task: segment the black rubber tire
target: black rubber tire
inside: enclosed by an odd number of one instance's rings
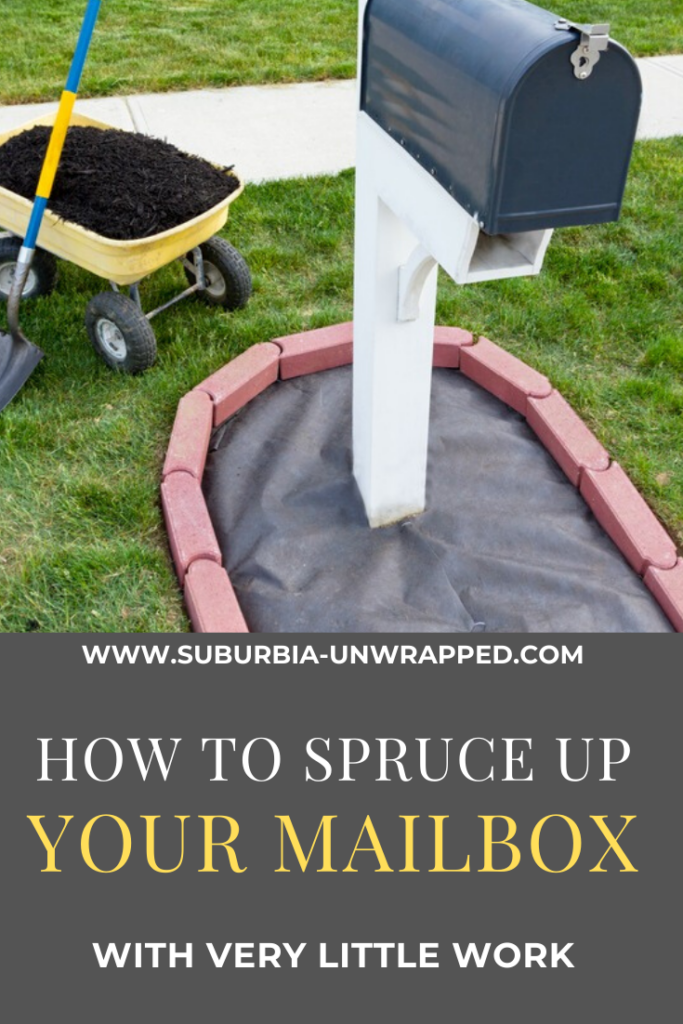
[[[208,288],[195,294],[206,303],[232,311],[245,307],[252,293],[252,280],[248,265],[238,250],[221,238],[214,236],[200,246],[204,262],[205,275]],[[196,279],[192,271],[184,268],[189,283],[194,284]],[[188,259],[193,262],[193,254],[188,252]]]
[[[27,282],[22,297],[22,301],[28,300],[49,294],[53,291],[57,277],[57,260],[52,254],[38,248],[34,254]],[[0,237],[0,301],[7,301],[11,287],[12,268],[16,263],[22,243],[21,239],[13,236]]]
[[[98,294],[88,304],[85,314],[85,325],[94,349],[109,367],[118,371],[134,374],[142,372],[152,366],[156,360],[157,348],[155,336],[149,321],[133,300],[124,294],[111,291]]]

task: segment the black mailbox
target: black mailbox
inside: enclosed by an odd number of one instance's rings
[[[608,26],[595,26],[591,33],[523,0],[369,0],[365,14],[361,98],[361,108],[411,155],[492,235],[609,221],[618,219],[640,110],[642,87],[636,64],[624,48],[607,37]]]

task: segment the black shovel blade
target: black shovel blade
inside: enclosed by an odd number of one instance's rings
[[[0,412],[4,409],[22,388],[37,366],[44,354],[41,349],[26,339],[22,338],[14,339],[11,334],[0,333]]]

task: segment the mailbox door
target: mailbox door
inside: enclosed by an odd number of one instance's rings
[[[638,68],[622,46],[612,41],[589,77],[584,82],[574,77],[569,59],[576,46],[576,38],[546,54],[531,67],[517,85],[500,122],[502,131],[495,172],[497,186],[487,228],[492,234],[598,223],[618,219],[639,116],[642,90]]]

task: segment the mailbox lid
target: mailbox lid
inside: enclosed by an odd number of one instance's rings
[[[619,213],[640,107],[642,89],[637,67],[626,51],[612,40],[588,79],[577,80],[570,59],[580,40],[578,30],[558,31],[559,16],[522,0],[369,0],[365,15],[360,107],[423,166],[491,234],[615,220]]]

